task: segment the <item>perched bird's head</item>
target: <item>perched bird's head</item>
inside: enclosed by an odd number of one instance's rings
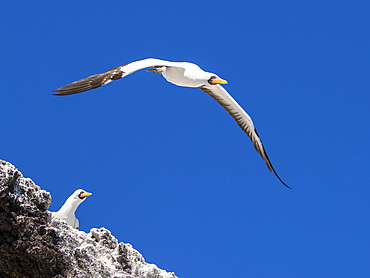
[[[71,199],[76,202],[81,203],[89,196],[93,194],[91,193],[89,193],[82,189],[78,189],[68,198]]]
[[[220,78],[216,75],[212,73],[208,73],[209,75],[208,83],[211,85],[223,84],[227,84],[228,83],[227,81]]]

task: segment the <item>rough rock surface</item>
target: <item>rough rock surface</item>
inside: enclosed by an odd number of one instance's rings
[[[0,160],[0,277],[97,277],[133,278],[137,277],[148,278],[176,278],[175,274],[159,269],[156,265],[146,263],[142,255],[129,244],[119,243],[109,230],[102,228],[94,228],[88,233],[74,229],[67,225],[65,221],[54,217],[52,212],[46,211],[51,202],[51,194],[41,189],[30,179],[25,177],[10,163]]]

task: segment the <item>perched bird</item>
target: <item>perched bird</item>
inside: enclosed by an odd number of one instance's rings
[[[219,103],[234,119],[243,131],[248,135],[257,151],[265,161],[267,166],[286,187],[290,188],[278,175],[272,165],[267,155],[266,151],[250,117],[243,109],[228,93],[220,84],[227,84],[227,81],[223,80],[213,73],[203,71],[198,65],[186,62],[172,62],[152,58],[148,58],[119,66],[100,74],[93,75],[89,77],[79,80],[55,90],[56,95],[68,95],[82,92],[105,85],[114,80],[122,78],[134,72],[146,68],[150,68],[146,71],[162,74],[167,81],[176,85],[186,87],[197,87],[207,93]]]
[[[78,189],[69,197],[60,209],[60,210],[54,213],[54,215],[61,219],[66,220],[67,224],[74,228],[78,229],[79,227],[79,222],[75,215],[76,208],[89,196],[93,193],[89,193],[81,189]]]

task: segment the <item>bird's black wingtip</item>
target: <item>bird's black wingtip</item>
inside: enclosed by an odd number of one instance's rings
[[[271,164],[270,163],[271,167],[273,173],[274,172],[275,175],[279,180],[282,184],[284,184],[285,187],[291,189],[293,189],[291,187],[284,182],[283,181],[276,172],[274,168],[274,166],[273,168]]]
[[[292,188],[286,184],[284,183],[283,183],[287,188],[291,190]]]
[[[279,176],[276,172],[274,168],[272,167],[273,172],[275,175],[283,185],[289,189],[293,189],[285,183]]]
[[[57,96],[64,96],[68,95],[75,94],[86,91],[86,90],[73,91],[69,90],[65,90],[61,88],[59,89],[54,90],[52,91],[56,93],[51,94]]]
[[[55,96],[64,96],[67,94],[57,93],[55,93],[51,95]]]

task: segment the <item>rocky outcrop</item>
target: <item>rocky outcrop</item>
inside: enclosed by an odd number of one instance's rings
[[[146,263],[142,255],[129,244],[119,243],[109,230],[102,228],[94,228],[88,233],[71,228],[64,220],[60,220],[47,210],[51,202],[51,194],[39,188],[31,179],[23,177],[21,173],[10,163],[0,160],[0,277],[105,277],[128,278],[140,277],[147,278],[176,278],[175,273],[169,273],[152,264]]]

